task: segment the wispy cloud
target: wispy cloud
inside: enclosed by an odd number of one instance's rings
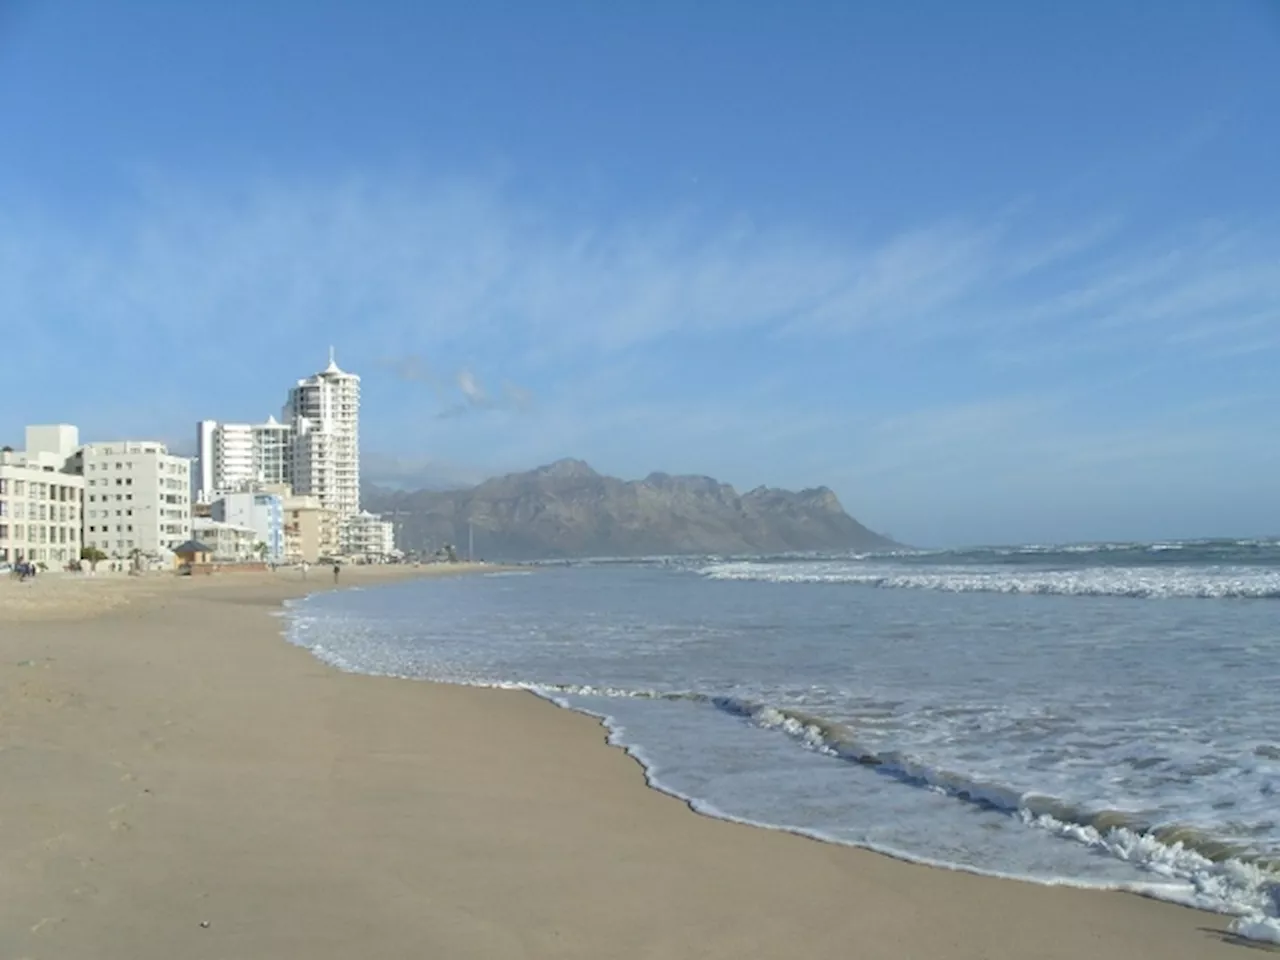
[[[518,467],[564,455],[581,455],[638,475],[656,468],[715,473],[745,483],[838,482],[907,514],[906,492],[966,511],[973,505],[958,492],[1009,483],[1035,463],[1036,476],[1129,468],[1111,445],[1151,451],[1151,464],[1194,458],[1213,434],[1209,427],[1184,443],[1175,422],[1142,424],[1118,384],[1175,361],[1185,369],[1264,370],[1280,347],[1280,230],[1275,223],[1181,224],[1156,234],[1109,212],[1044,223],[1032,205],[908,225],[894,231],[828,230],[683,210],[580,215],[519,203],[497,183],[387,179],[376,182],[265,184],[214,195],[153,184],[92,221],[71,225],[45,212],[0,206],[0,316],[21,325],[21,361],[11,372],[15,393],[28,395],[73,370],[94,389],[66,392],[60,418],[105,416],[153,434],[184,433],[190,383],[214,383],[223,401],[256,390],[252,411],[199,410],[200,415],[256,416],[280,401],[276,386],[333,342],[344,365],[366,372],[370,450],[394,450],[410,432],[415,447],[464,461]],[[142,410],[123,387],[135,382],[166,400]],[[1111,361],[1112,381],[1087,393],[1103,357]]]
[[[1123,324],[1153,324],[1169,339],[1210,318],[1228,323],[1280,290],[1274,234],[1231,231],[1189,236],[1163,250],[1126,245],[1121,220],[1113,217],[1043,229],[1026,211],[923,225],[879,237],[834,236],[809,229],[668,213],[584,222],[517,204],[498,187],[480,183],[347,182],[338,184],[263,185],[224,197],[151,186],[126,209],[76,231],[29,211],[0,210],[0,308],[8,315],[45,318],[45,337],[35,330],[36,344],[53,350],[59,324],[71,323],[86,333],[91,349],[178,345],[202,337],[214,351],[233,329],[281,344],[358,337],[359,348],[381,357],[466,352],[481,344],[550,360],[620,352],[667,338],[765,330],[825,340],[876,329],[908,343],[961,333],[998,339],[1013,328],[1096,329]]]
[[[395,360],[384,360],[382,366],[402,382],[426,386],[441,407],[435,416],[439,419],[447,419],[481,411],[506,411],[527,412],[534,407],[534,396],[531,391],[510,382],[504,382],[500,393],[494,395],[487,390],[468,366],[457,371],[451,379],[444,378],[435,373],[422,357],[411,355]]]
[[[482,411],[504,411],[527,412],[533,407],[533,396],[531,392],[508,382],[503,384],[501,392],[495,395],[486,390],[468,367],[457,372],[455,379],[462,400],[443,409],[437,416],[442,419],[452,418]]]

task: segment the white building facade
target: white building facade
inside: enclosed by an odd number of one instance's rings
[[[257,543],[265,544],[265,553],[259,558],[274,563],[282,562],[285,557],[285,541],[283,497],[277,494],[258,491],[247,491],[224,494],[211,504],[211,516],[214,521],[254,530],[256,536],[255,547]]]
[[[49,569],[59,569],[79,560],[81,547],[81,519],[84,479],[78,472],[78,430],[70,425],[28,426],[25,432],[26,449],[17,451],[7,448],[0,450],[0,563],[13,564],[24,561],[44,564]]]
[[[290,391],[282,416],[292,429],[290,481],[294,494],[316,497],[325,508],[333,510],[342,521],[359,512],[360,471],[359,440],[360,377],[342,370],[337,366],[331,349],[329,365],[323,371],[298,382]]]
[[[257,545],[260,542],[256,531],[252,528],[233,523],[224,522],[208,518],[193,519],[193,539],[209,548],[211,560],[232,563],[255,561],[261,559]]]
[[[102,551],[110,559],[127,559],[137,550],[144,556],[165,559],[173,549],[191,538],[191,461],[187,458],[170,454],[164,444],[151,441],[113,441],[84,445],[80,452],[85,488],[83,544]]]
[[[248,489],[257,484],[278,484],[290,482],[294,431],[290,424],[283,424],[271,417],[264,424],[222,423],[211,420],[201,421],[197,426],[197,452],[195,470],[194,495],[197,502],[210,503],[220,494]]]
[[[394,531],[394,524],[366,511],[362,511],[347,518],[342,527],[342,539],[343,553],[348,556],[374,561],[383,561],[396,554]]]

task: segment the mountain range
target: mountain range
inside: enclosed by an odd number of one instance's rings
[[[428,552],[452,543],[464,557],[473,536],[475,557],[496,560],[521,560],[587,557],[625,557],[688,554],[755,554],[788,552],[885,549],[895,546],[891,540],[870,530],[848,515],[831,489],[820,487],[795,492],[763,487],[739,494],[733,487],[708,477],[654,473],[639,481],[625,481],[600,474],[580,460],[563,460],[534,470],[493,478],[468,489],[401,491],[369,486],[362,491],[363,506],[396,522],[398,546],[409,552]]]

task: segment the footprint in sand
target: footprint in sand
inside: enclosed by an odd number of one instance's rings
[[[30,928],[31,933],[37,933],[50,926],[59,924],[63,922],[65,918],[59,917],[44,917]]]
[[[109,820],[109,827],[114,832],[127,832],[132,829],[131,825],[126,821],[117,816],[123,813],[127,808],[127,804],[120,804],[110,809],[107,813],[115,818]]]
[[[43,841],[42,846],[47,850],[53,850],[65,844],[70,842],[72,838],[71,834],[64,832]]]

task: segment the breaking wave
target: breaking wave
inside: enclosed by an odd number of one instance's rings
[[[926,571],[848,561],[769,563],[742,561],[706,565],[699,572],[711,580],[809,584],[839,584],[874,588],[927,590],[957,593],[989,593],[1161,599],[1172,598],[1220,599],[1280,599],[1280,570],[1239,567],[1214,570],[1161,567],[1088,567],[1070,570],[1018,570],[972,567],[938,568]]]
[[[927,790],[1014,817],[1024,825],[1082,845],[1131,864],[1153,875],[1153,884],[1116,886],[1131,892],[1237,917],[1234,932],[1247,938],[1280,943],[1280,860],[1257,856],[1238,845],[1186,824],[1154,823],[1131,811],[1085,808],[1054,797],[971,778],[962,773],[933,766],[906,753],[863,745],[847,726],[811,714],[734,697],[717,697],[695,692],[640,690],[567,684],[554,685],[514,683],[497,686],[527,690],[569,708],[568,696],[702,702],[764,730],[783,734],[805,748],[844,762],[857,763],[909,786]],[[668,789],[650,774],[650,782],[659,789]]]

